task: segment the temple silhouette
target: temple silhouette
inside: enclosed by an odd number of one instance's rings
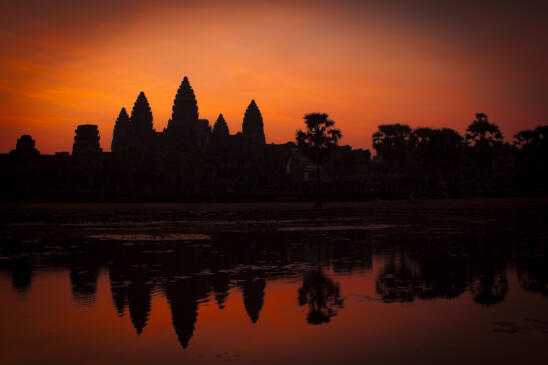
[[[0,199],[5,200],[181,200],[239,201],[246,200],[306,200],[320,195],[327,199],[347,200],[389,198],[405,198],[411,196],[448,197],[534,193],[545,194],[548,190],[548,126],[539,126],[535,129],[521,131],[515,135],[513,145],[505,142],[498,126],[490,122],[486,114],[478,113],[463,137],[453,129],[420,127],[413,129],[407,124],[382,124],[372,136],[373,147],[377,153],[372,159],[370,150],[354,149],[350,146],[335,146],[318,168],[293,141],[280,144],[266,143],[264,122],[259,105],[252,99],[243,114],[241,131],[232,134],[222,113],[211,126],[207,119],[200,118],[197,99],[188,78],[184,77],[175,95],[171,116],[162,132],[154,128],[153,113],[144,92],[140,92],[129,115],[125,108],[121,109],[114,123],[111,152],[103,152],[97,125],[87,124],[76,126],[72,151],[43,156],[30,135],[22,135],[16,142],[16,147],[8,154],[0,154]],[[319,184],[313,184],[319,174]]]
[[[307,193],[309,188],[303,183],[312,179],[313,164],[303,156],[293,142],[282,144],[266,144],[263,118],[256,100],[251,100],[243,115],[241,131],[231,134],[222,113],[211,126],[207,119],[200,119],[197,99],[186,75],[175,95],[171,117],[162,131],[155,130],[152,110],[144,92],[140,92],[129,115],[125,108],[121,109],[114,123],[111,152],[103,152],[98,125],[87,124],[76,126],[72,151],[45,155],[39,153],[31,136],[23,135],[17,140],[16,148],[8,154],[0,155],[0,168],[5,176],[0,187],[3,200],[38,199],[107,199],[125,197],[201,199],[267,199],[271,194]],[[345,174],[349,176],[357,172],[365,172],[370,159],[370,151],[354,150],[348,145],[338,149],[335,159],[351,161],[352,168],[345,168]]]

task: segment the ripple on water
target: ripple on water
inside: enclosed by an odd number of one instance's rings
[[[304,226],[284,227],[278,228],[278,231],[309,231],[313,232],[320,231],[337,231],[360,230],[382,230],[391,228],[395,227],[394,225],[382,224],[371,224],[363,226],[355,225],[342,225],[320,226]]]
[[[203,234],[187,233],[177,233],[175,234],[156,235],[146,234],[110,234],[92,235],[87,238],[102,240],[129,241],[186,241],[207,240],[211,238],[211,236]]]

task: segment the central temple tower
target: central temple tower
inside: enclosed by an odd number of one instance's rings
[[[188,78],[185,76],[177,91],[172,108],[172,116],[168,123],[165,133],[167,136],[183,140],[187,143],[194,144],[201,148],[205,148],[209,134],[209,125],[208,121],[199,119],[198,108],[194,91],[189,82]]]

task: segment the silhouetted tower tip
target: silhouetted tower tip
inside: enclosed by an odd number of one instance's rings
[[[130,120],[126,110],[123,106],[116,120],[113,131],[113,136],[111,146],[111,150],[114,154],[118,152],[127,145],[130,131]]]
[[[172,112],[172,116],[168,123],[167,130],[178,129],[183,129],[189,133],[198,121],[199,117],[197,102],[194,91],[190,84],[188,77],[185,75],[178,89],[173,103]]]
[[[39,155],[39,151],[35,147],[35,141],[30,135],[24,134],[26,135],[21,135],[21,137],[17,139],[16,146],[15,150],[10,151],[10,154],[19,156],[24,157],[35,157]]]
[[[138,96],[134,104],[131,115],[129,124],[132,131],[135,132],[143,132],[148,133],[153,131],[153,117],[151,109],[147,98],[144,92],[142,90]]]
[[[227,136],[229,135],[229,131],[228,126],[223,116],[223,114],[219,114],[219,116],[216,121],[213,127],[213,135],[218,136]]]
[[[264,127],[263,119],[260,111],[254,99],[252,99],[250,103],[245,112],[242,127],[242,134],[246,136],[256,143],[261,144],[265,144],[265,140]]]

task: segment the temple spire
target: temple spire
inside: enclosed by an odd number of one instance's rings
[[[111,151],[115,153],[119,151],[127,142],[130,126],[130,120],[125,108],[122,108],[116,121],[113,132],[113,136],[111,146]]]
[[[219,114],[219,116],[214,125],[213,130],[213,135],[216,136],[227,136],[229,135],[229,131],[228,126],[223,116],[223,114]]]
[[[265,139],[263,121],[261,113],[255,101],[256,100],[252,100],[247,109],[244,116],[242,127],[242,133],[250,138],[255,142],[261,144],[265,144]]]
[[[198,108],[196,98],[187,76],[185,76],[179,87],[173,103],[172,112],[172,116],[168,123],[168,129],[179,128],[191,129],[198,120]]]
[[[136,100],[131,114],[130,123],[129,122],[132,131],[141,131],[148,132],[153,130],[153,118],[150,106],[145,94],[141,91]]]
[[[97,154],[103,151],[100,147],[100,138],[98,129],[97,125],[87,124],[82,125],[78,125],[75,134],[73,148],[72,152],[73,156],[77,155],[86,154]]]

